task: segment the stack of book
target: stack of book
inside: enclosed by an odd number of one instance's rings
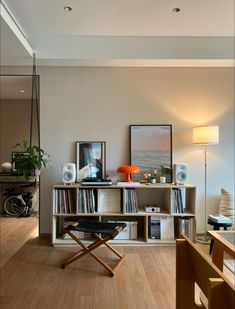
[[[232,220],[229,218],[222,215],[209,215],[208,219],[216,223],[221,223],[221,224],[225,223],[230,224],[232,223]]]
[[[178,232],[177,238],[178,236],[179,238],[180,234],[183,234],[189,238],[194,241],[195,234],[194,231],[194,218],[190,217],[179,217]]]
[[[137,195],[135,189],[128,189],[126,190],[125,190],[126,212],[129,213],[137,213],[138,211],[138,206]]]
[[[55,213],[62,213],[69,214],[76,213],[76,212],[75,191],[73,190],[63,189],[59,189],[61,190],[55,190],[55,204],[56,210],[55,208]]]
[[[80,189],[78,192],[78,213],[94,213],[95,211],[95,203],[94,190],[92,189],[88,189],[82,190],[84,189]]]

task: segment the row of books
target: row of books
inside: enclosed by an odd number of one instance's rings
[[[125,191],[126,197],[125,195],[126,207],[126,212],[129,213],[137,213],[138,211],[138,204],[136,191],[133,189],[129,189]]]
[[[95,211],[95,201],[94,190],[92,189],[88,189],[90,190],[79,190],[78,195],[78,213],[94,213]]]
[[[69,214],[76,213],[76,207],[75,194],[75,190],[63,189],[59,189],[61,190],[55,190],[55,213],[62,213]]]
[[[184,189],[176,188],[175,187],[172,191],[173,207],[174,207],[173,209],[174,213],[184,213],[185,200],[184,191],[185,193]]]
[[[182,234],[186,235],[187,237],[194,241],[195,232],[194,229],[194,218],[190,217],[179,217],[178,220],[178,233],[177,237],[179,237],[181,233]]]

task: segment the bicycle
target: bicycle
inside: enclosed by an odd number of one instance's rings
[[[10,216],[15,216],[17,217],[22,216],[29,217],[33,211],[32,206],[32,200],[33,196],[30,192],[24,193],[15,191],[15,189],[7,189],[7,192],[3,195],[7,196],[3,203],[3,206],[6,213]],[[29,184],[20,186],[20,188],[24,188],[32,186],[33,184],[27,185]]]

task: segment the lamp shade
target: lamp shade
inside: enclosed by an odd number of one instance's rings
[[[194,127],[193,130],[193,144],[209,145],[210,144],[218,144],[219,142],[219,127],[217,126],[201,126],[197,127]]]
[[[125,181],[127,182],[131,182],[131,179],[130,174],[139,173],[140,171],[139,167],[135,166],[128,165],[124,165],[119,167],[118,167],[117,171],[118,173],[122,173],[126,174],[126,178]]]

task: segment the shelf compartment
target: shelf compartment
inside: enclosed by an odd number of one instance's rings
[[[135,188],[136,192],[138,204],[138,210],[142,212],[145,212],[145,207],[148,206],[155,207],[153,206],[160,207],[160,211],[161,213],[170,214],[171,210],[171,189],[169,188],[157,188],[157,189],[153,187],[147,187],[143,188]]]
[[[171,193],[171,213],[175,215],[182,214],[194,214],[195,212],[195,205],[196,191],[194,187],[189,187],[181,188],[177,187],[179,188],[172,188]]]
[[[155,216],[148,217],[148,239],[155,240],[173,241],[175,239],[174,224],[174,217],[172,216],[161,216],[153,215]]]
[[[97,191],[97,209],[98,213],[102,214],[109,213],[122,213],[122,191],[123,190],[114,188],[115,189],[107,188],[109,189],[103,188],[102,188]]]
[[[137,222],[137,240],[144,239],[146,240],[146,228],[145,230],[146,222],[146,217],[140,216],[107,216],[103,217],[102,215],[101,220],[103,222]],[[122,241],[119,239],[117,239],[117,241]],[[133,240],[131,239],[127,239],[131,241]],[[114,241],[116,241],[115,238]]]
[[[98,221],[100,220],[99,216],[81,216],[63,215],[65,216],[60,215],[58,216],[54,216],[53,221],[54,219],[53,223],[54,227],[56,227],[53,232],[54,234],[53,243],[55,243],[55,241],[59,239],[64,241],[65,243],[68,239],[71,242],[76,242],[69,237],[65,236],[64,237],[63,230],[66,225],[72,224],[78,222],[78,220],[82,218],[83,219]],[[79,235],[79,238],[88,240],[88,237],[82,237],[82,235]]]
[[[53,206],[54,204],[53,210],[54,208],[54,213],[58,214],[60,213],[71,214],[75,214],[76,212],[76,189],[69,189],[65,188],[63,189],[55,189],[53,193]]]

